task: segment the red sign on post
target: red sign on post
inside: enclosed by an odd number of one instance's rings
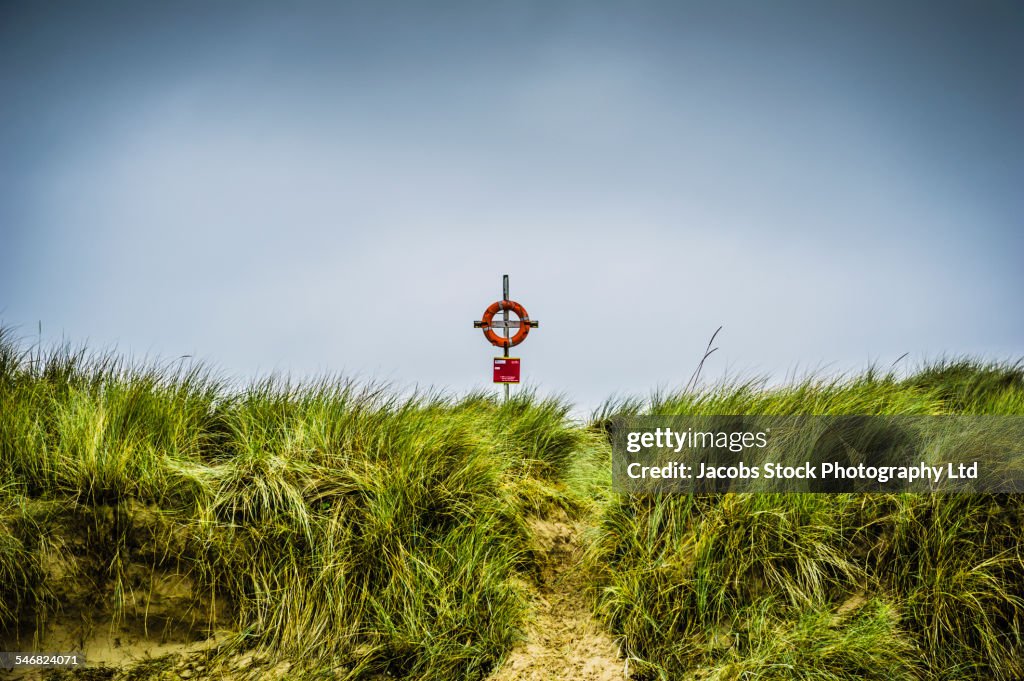
[[[520,359],[511,357],[495,357],[493,365],[493,383],[520,383]]]

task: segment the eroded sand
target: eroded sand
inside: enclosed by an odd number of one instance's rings
[[[592,615],[587,599],[587,584],[579,564],[582,550],[579,527],[562,514],[546,519],[533,518],[530,523],[541,570],[533,599],[534,618],[527,630],[527,639],[512,650],[504,665],[490,677],[490,681],[620,681],[627,678],[625,664],[613,639]]]

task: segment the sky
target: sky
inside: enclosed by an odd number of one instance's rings
[[[524,384],[589,409],[612,395],[641,395],[686,384],[718,326],[717,351],[704,365],[703,380],[854,372],[869,365],[911,367],[935,358],[966,355],[1001,360],[1024,358],[1024,191],[1024,5],[1018,2],[430,2],[0,2],[0,322],[30,342],[67,340],[153,362],[191,355],[238,382],[277,372],[301,379],[327,374],[458,393],[490,386],[492,348],[471,324],[501,293],[501,275],[511,275],[511,295],[542,323],[513,354],[522,358]]]

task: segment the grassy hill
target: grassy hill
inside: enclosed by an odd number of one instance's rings
[[[640,673],[654,678],[757,679],[1024,679],[1024,564],[1019,547],[1024,536],[1024,498],[1020,495],[816,494],[613,496],[603,507],[588,562],[599,589],[599,610],[613,631],[623,637]],[[958,361],[930,366],[905,379],[870,372],[847,380],[815,381],[767,390],[755,384],[725,385],[704,392],[672,394],[643,403],[607,404],[601,417],[617,413],[684,414],[985,414],[1024,415],[1024,371],[1021,367]]]
[[[622,652],[622,668],[583,678],[694,679],[1024,678],[1024,564],[1018,549],[1024,530],[1024,504],[1018,496],[790,495],[623,496],[611,494],[605,420],[616,413],[1024,414],[1024,370],[1018,365],[986,365],[967,361],[932,365],[906,378],[877,374],[770,389],[750,382],[608,405],[588,425],[570,421],[568,402],[523,394],[505,403],[485,395],[396,397],[384,389],[334,379],[299,385],[272,379],[233,389],[200,368],[137,366],[116,357],[63,348],[45,352],[20,346],[6,330],[0,335],[0,650],[140,650],[148,659],[94,655],[87,671],[45,673],[52,678],[346,678],[485,679],[529,636],[540,593],[555,587],[536,520],[559,515],[559,527],[579,527],[585,556],[560,570],[573,573],[571,596],[585,599]]]

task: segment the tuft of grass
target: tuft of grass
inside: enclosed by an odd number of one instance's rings
[[[946,359],[923,367],[901,383],[905,387],[927,391],[933,394],[953,413],[980,414],[1023,414],[1021,400],[1024,395],[1024,360],[1013,363],[980,363],[971,359],[962,358],[958,359]]]
[[[926,678],[920,660],[920,652],[911,638],[901,629],[897,610],[884,600],[873,599],[845,617],[828,610],[809,609],[782,620],[773,617],[771,604],[763,603],[761,611],[749,613],[746,619],[750,626],[742,635],[747,646],[742,646],[705,678],[716,680],[758,679],[764,681],[846,681],[877,680],[917,681]]]
[[[777,495],[709,494],[689,496],[622,495],[604,502],[588,551],[588,565],[594,576],[597,612],[622,639],[639,678],[790,679],[928,678],[933,679],[1016,679],[1024,677],[1024,560],[1019,550],[1024,534],[1024,499],[1019,495]],[[775,388],[753,381],[608,403],[594,414],[593,426],[601,431],[616,414],[742,415],[747,414],[1020,414],[1024,390],[1021,366],[958,361],[926,367],[905,379],[871,370],[858,376],[826,380],[813,379]],[[848,603],[859,603],[856,617],[835,616]]]
[[[65,346],[48,351],[19,349],[9,331],[0,332],[0,525],[0,630],[40,629],[69,595],[51,568],[57,559],[88,579],[82,603],[113,622],[136,615],[139,564],[187,575],[193,586],[193,618],[220,624],[226,607],[236,636],[226,650],[253,647],[304,663],[293,674],[385,674],[421,679],[483,678],[505,655],[520,634],[528,602],[517,577],[530,561],[524,516],[531,507],[550,501],[586,435],[568,420],[569,404],[524,393],[504,403],[479,393],[459,399],[429,393],[400,398],[382,388],[332,378],[301,384],[271,378],[234,391],[198,366],[143,366]],[[61,546],[61,537],[85,537],[73,547]]]

